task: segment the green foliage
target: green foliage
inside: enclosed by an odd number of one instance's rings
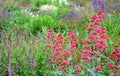
[[[52,17],[53,18],[57,20],[60,20],[58,19],[62,18],[62,16],[66,15],[66,14],[69,10],[66,8],[60,7],[62,8],[58,8],[57,11],[55,11],[50,14]]]
[[[113,45],[115,45],[119,44],[120,46],[120,42],[119,39],[116,43],[116,41],[120,36],[120,29],[119,31],[120,27],[120,20],[119,22],[120,18],[120,13],[115,14],[117,15],[112,15],[108,14],[108,15],[104,20],[102,24],[102,25],[106,27],[107,31],[107,34],[111,36],[110,40],[109,38],[108,41],[108,48],[109,46],[108,51],[114,50],[113,49]]]
[[[56,24],[56,22],[52,17],[48,15],[43,15],[45,16],[42,16],[31,18],[30,23],[30,27],[33,33],[35,33],[37,31],[44,31],[44,28],[47,26],[51,29],[55,28]]]
[[[37,6],[43,5],[46,4],[50,4],[51,1],[49,0],[36,0],[35,2]]]
[[[12,3],[13,2],[9,3],[10,2],[6,3],[4,3],[6,4],[2,6],[6,9],[7,9],[11,10],[9,11],[20,10],[20,7],[15,4],[14,2]]]
[[[38,65],[37,69],[38,67],[37,75],[39,75],[43,76],[44,75],[46,71],[45,62],[46,58],[45,60],[45,53],[40,53],[37,55],[37,59],[35,60],[37,60],[36,64]]]
[[[120,26],[120,20],[119,22],[120,18],[120,13],[116,13],[118,14],[112,16],[112,15],[109,14],[105,19],[102,24],[104,26],[105,26],[108,31],[108,33],[114,37],[120,35],[120,29],[119,31],[120,27],[119,24]]]
[[[3,27],[6,31],[7,30],[12,26],[10,24],[9,26],[10,18],[2,17],[0,19],[0,29],[1,31]],[[6,21],[6,19],[7,19],[7,20]]]
[[[14,26],[16,26],[20,29],[17,30],[18,32],[26,30],[26,32],[30,32],[30,28],[28,27],[30,22],[30,18],[32,18],[28,15],[26,15],[26,14],[19,11],[14,11],[13,14],[13,19],[11,20],[11,24]]]

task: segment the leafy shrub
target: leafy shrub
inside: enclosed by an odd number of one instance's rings
[[[29,25],[30,21],[30,16],[25,14],[25,13],[20,12],[22,11],[14,11],[13,14],[13,20],[12,18],[11,23],[15,28],[17,26],[19,29],[16,31],[18,32],[26,30],[26,32],[30,32],[30,29],[28,25]],[[28,31],[28,29],[29,29],[29,30]]]
[[[45,15],[43,16],[35,17],[30,20],[30,27],[33,33],[35,33],[37,31],[41,31],[41,32],[45,30],[43,29],[47,26],[52,29],[55,28],[56,23],[54,19],[50,16],[49,15]]]

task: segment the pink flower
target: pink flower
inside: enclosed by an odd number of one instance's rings
[[[118,74],[114,74],[113,76],[120,76]]]
[[[107,66],[109,69],[113,69],[113,67],[114,67],[112,63],[109,62],[107,65]]]
[[[62,34],[58,34],[59,39],[60,38],[63,38],[63,35]]]
[[[76,48],[76,41],[72,41],[71,40],[70,49]]]
[[[75,34],[73,34],[71,35],[73,40],[76,40],[77,38]]]
[[[55,35],[53,31],[54,30],[49,29],[51,30],[48,30],[48,32],[46,36],[46,47],[51,47],[50,40],[50,39],[54,40]]]
[[[83,40],[83,43],[84,45],[89,44],[89,40]]]
[[[60,71],[62,71],[64,67],[65,66],[58,66],[57,70],[58,69]]]
[[[91,28],[89,27],[85,29],[88,30],[88,31],[92,29],[93,28]]]
[[[63,63],[64,65],[69,66],[69,61],[68,60],[64,60]]]
[[[50,60],[49,59],[49,63],[52,63],[54,61]]]
[[[102,65],[98,65],[100,66],[97,66],[93,69],[96,71],[98,71],[102,69]]]
[[[91,55],[92,53],[93,52],[89,49],[85,49],[87,50],[82,50],[82,53],[85,54]]]
[[[77,70],[77,72],[82,70],[82,67],[80,66],[75,65],[74,68],[76,72]]]
[[[66,50],[65,49],[63,55],[65,56],[69,56],[70,55],[70,51]]]
[[[55,49],[60,45],[56,44],[55,44],[51,47],[54,49]]]
[[[120,59],[119,60],[118,58],[117,63],[120,64]]]
[[[74,31],[75,30],[71,30],[68,32],[67,39],[69,40],[70,44],[70,50],[72,50],[76,48],[76,45],[77,37]]]
[[[51,46],[49,42],[48,44],[47,42],[46,47],[50,47]]]
[[[56,57],[57,53],[58,54],[60,53],[56,50],[54,50],[53,55],[51,56]]]
[[[75,76],[81,76],[79,74],[75,74]]]
[[[92,39],[94,36],[95,35],[89,34],[88,37],[90,39]]]
[[[49,39],[50,35],[54,38],[55,37],[54,32],[53,30],[49,29],[48,32],[47,36]]]
[[[87,62],[90,58],[90,56],[86,54],[84,54],[83,53],[82,58],[84,61],[85,62]]]
[[[115,74],[111,74],[108,76],[119,76],[117,73]]]

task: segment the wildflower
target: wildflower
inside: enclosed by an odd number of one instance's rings
[[[6,32],[4,35],[3,33],[3,38],[8,38],[8,34]]]
[[[10,47],[8,47],[8,76],[12,76],[11,67],[11,62],[10,51]]]
[[[75,76],[79,76],[79,74],[75,74]]]
[[[73,19],[78,18],[79,14],[73,13],[69,13],[67,14],[66,15],[67,19]]]
[[[64,68],[64,66],[59,66],[56,68],[60,71],[62,71]]]
[[[84,54],[83,53],[82,58],[84,61],[85,62],[87,62],[90,58],[91,57],[86,54]]]
[[[65,56],[69,56],[70,54],[71,53],[67,50],[64,50],[63,56],[64,55]]]
[[[102,64],[100,65],[95,67],[94,70],[97,71],[101,70],[103,66]]]
[[[120,41],[120,36],[116,38],[115,43],[116,44],[118,44]]]
[[[49,63],[52,63],[54,61],[50,60],[49,59]]]
[[[119,60],[118,58],[117,63],[120,64],[120,59]]]
[[[120,64],[120,49],[119,51],[117,44],[114,48],[113,52],[110,54],[110,58],[113,59],[117,59],[117,63]]]
[[[81,54],[79,52],[75,52],[75,54]]]
[[[54,50],[53,55],[53,57],[56,57],[57,53],[58,54],[60,53],[56,50]]]
[[[48,32],[46,36],[47,37],[46,40],[46,47],[51,47],[50,41],[51,39],[54,40],[55,36],[54,32],[52,32],[54,31],[50,29],[49,31],[48,29]]]
[[[99,10],[104,11],[105,6],[104,1],[105,0],[92,0],[92,3],[95,11],[98,12]]]
[[[46,12],[52,12],[57,10],[57,7],[56,7],[52,5],[42,5],[40,8],[41,11]]]
[[[75,65],[74,67],[75,71],[77,71],[78,72],[82,70],[82,67],[80,66]]]
[[[107,63],[108,68],[112,69],[113,68],[113,64],[109,62],[108,65]]]
[[[108,76],[120,76],[116,73],[115,74],[111,74]]]
[[[83,40],[83,43],[84,45],[89,44],[89,40]]]
[[[64,60],[63,63],[64,65],[69,66],[69,61],[68,60]]]
[[[54,63],[56,64],[60,64],[60,60],[59,60]]]
[[[70,30],[68,33],[67,38],[69,40],[70,44],[70,49],[72,50],[76,48],[77,38],[76,34],[75,36],[74,30]]]

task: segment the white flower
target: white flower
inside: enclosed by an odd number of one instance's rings
[[[57,9],[58,8],[52,5],[42,5],[40,8],[40,10],[45,12],[50,11],[56,11]]]

